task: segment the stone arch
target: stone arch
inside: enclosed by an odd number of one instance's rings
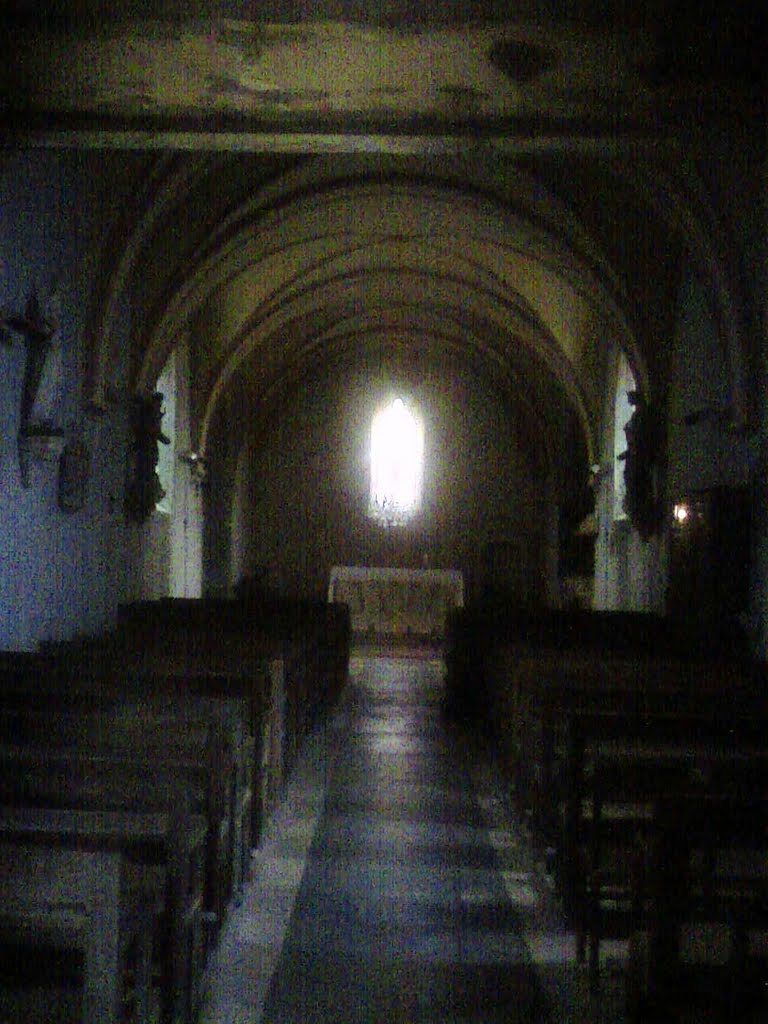
[[[620,297],[620,288],[609,272],[597,273],[595,259],[586,259],[547,225],[540,190],[534,190],[539,210],[524,220],[519,209],[492,202],[487,194],[459,192],[455,184],[344,182],[336,181],[326,187],[290,194],[273,207],[255,204],[225,225],[186,281],[175,292],[148,344],[139,383],[147,387],[163,354],[196,311],[209,303],[228,308],[219,318],[226,326],[215,347],[214,364],[204,388],[206,399],[197,445],[205,446],[207,424],[227,382],[260,342],[280,343],[280,320],[308,309],[307,296],[315,296],[315,310],[323,309],[322,292],[350,281],[355,273],[369,281],[385,267],[406,281],[429,265],[433,287],[444,290],[458,276],[465,294],[493,296],[492,305],[515,311],[512,328],[496,313],[496,326],[510,335],[510,350],[522,340],[549,359],[549,369],[566,382],[583,424],[590,451],[599,432],[599,380],[584,386],[591,357],[583,358],[585,348],[619,343],[640,358]],[[567,333],[579,318],[588,338]],[[583,400],[593,390],[592,402]]]
[[[430,339],[451,334],[456,344],[459,339],[478,353],[485,362],[492,361],[501,366],[509,377],[524,386],[525,368],[535,365],[542,372],[550,372],[564,389],[581,424],[589,458],[596,442],[593,428],[594,401],[543,325],[525,308],[506,305],[502,296],[480,293],[476,287],[454,280],[449,283],[457,303],[450,309],[445,306],[436,311],[428,306],[422,310],[426,323],[421,328]],[[278,384],[280,374],[292,364],[300,369],[302,349],[308,346],[315,351],[325,346],[330,350],[337,344],[340,326],[347,341],[372,329],[379,307],[374,305],[367,316],[347,317],[348,307],[340,302],[324,309],[322,321],[314,318],[318,311],[312,302],[312,291],[264,315],[260,311],[244,324],[232,356],[221,362],[209,394],[209,401],[201,425],[199,440],[201,450],[205,451],[211,421],[224,394],[253,351],[249,346],[256,343],[268,353],[282,344],[283,352],[277,369],[262,363],[268,386]],[[535,356],[535,363],[529,358],[523,362],[510,348],[525,347]],[[530,393],[521,402],[533,411],[536,402]],[[535,413],[545,422],[547,414],[540,404]],[[405,312],[411,331],[416,329],[407,306]],[[359,293],[352,287],[352,303]],[[481,295],[476,309],[471,305]],[[363,283],[372,283],[369,275]]]
[[[113,398],[110,394],[110,368],[118,359],[117,350],[124,341],[123,330],[128,298],[142,272],[141,260],[155,233],[194,181],[203,175],[208,161],[202,156],[180,162],[173,154],[164,153],[154,159],[134,188],[134,200],[111,229],[101,254],[85,328],[85,386],[86,404],[94,412],[104,412]],[[170,355],[171,345],[164,356]]]
[[[659,219],[684,241],[688,256],[709,293],[730,380],[733,424],[740,431],[746,429],[755,412],[749,392],[745,300],[735,269],[739,264],[734,242],[726,227],[724,218],[718,216],[702,182],[690,167],[683,152],[675,146],[668,162],[674,166],[674,172],[656,162],[640,161],[619,161],[617,170]]]

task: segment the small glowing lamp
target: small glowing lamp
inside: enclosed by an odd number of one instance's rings
[[[676,504],[673,509],[673,517],[676,523],[681,526],[687,522],[690,516],[690,508],[685,504]]]

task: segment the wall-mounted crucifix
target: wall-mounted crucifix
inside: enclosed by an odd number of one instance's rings
[[[32,453],[44,456],[52,454],[58,457],[63,443],[63,431],[56,421],[63,375],[58,292],[53,290],[45,306],[41,302],[34,288],[22,314],[0,314],[0,340],[11,345],[13,332],[21,336],[26,344],[26,357],[19,416],[18,442],[19,465],[22,483],[25,488],[29,483],[29,460]]]

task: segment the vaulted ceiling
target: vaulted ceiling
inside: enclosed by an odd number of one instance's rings
[[[132,378],[136,387],[151,387],[170,349],[184,336],[195,348],[196,445],[203,450],[221,396],[238,388],[259,416],[323,363],[375,357],[431,372],[450,359],[506,395],[519,412],[522,435],[548,437],[551,470],[564,471],[558,436],[579,434],[583,461],[593,459],[601,433],[606,375],[619,347],[628,353],[644,388],[662,390],[681,253],[694,260],[713,282],[724,347],[735,352],[732,282],[720,264],[728,249],[700,192],[697,161],[713,118],[759,125],[764,99],[759,24],[734,15],[712,19],[706,5],[613,5],[594,3],[449,4],[277,3],[129,3],[123,7],[87,0],[71,5],[20,0],[5,16],[7,46],[0,74],[0,110],[8,143],[111,150],[104,171],[123,178],[125,202],[105,252],[91,316],[91,399],[104,403],[126,300],[133,305]],[[121,164],[114,151],[136,151]]]

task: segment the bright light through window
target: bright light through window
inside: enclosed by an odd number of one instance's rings
[[[176,376],[176,368],[175,353],[172,351],[157,382],[155,390],[163,395],[163,413],[161,427],[163,435],[169,439],[169,443],[158,443],[157,475],[163,495],[156,503],[156,511],[170,514],[173,508],[173,497],[175,454]]]
[[[414,513],[418,507],[421,492],[424,448],[424,433],[422,424],[400,399],[396,399],[389,407],[379,412],[373,420],[371,438],[371,484],[369,514],[384,525],[403,525]]]
[[[622,457],[627,448],[626,427],[633,413],[633,409],[628,396],[637,389],[635,378],[626,356],[622,352],[618,371],[614,412],[614,519],[627,519],[627,514],[625,509],[626,487],[624,469],[625,463]]]

